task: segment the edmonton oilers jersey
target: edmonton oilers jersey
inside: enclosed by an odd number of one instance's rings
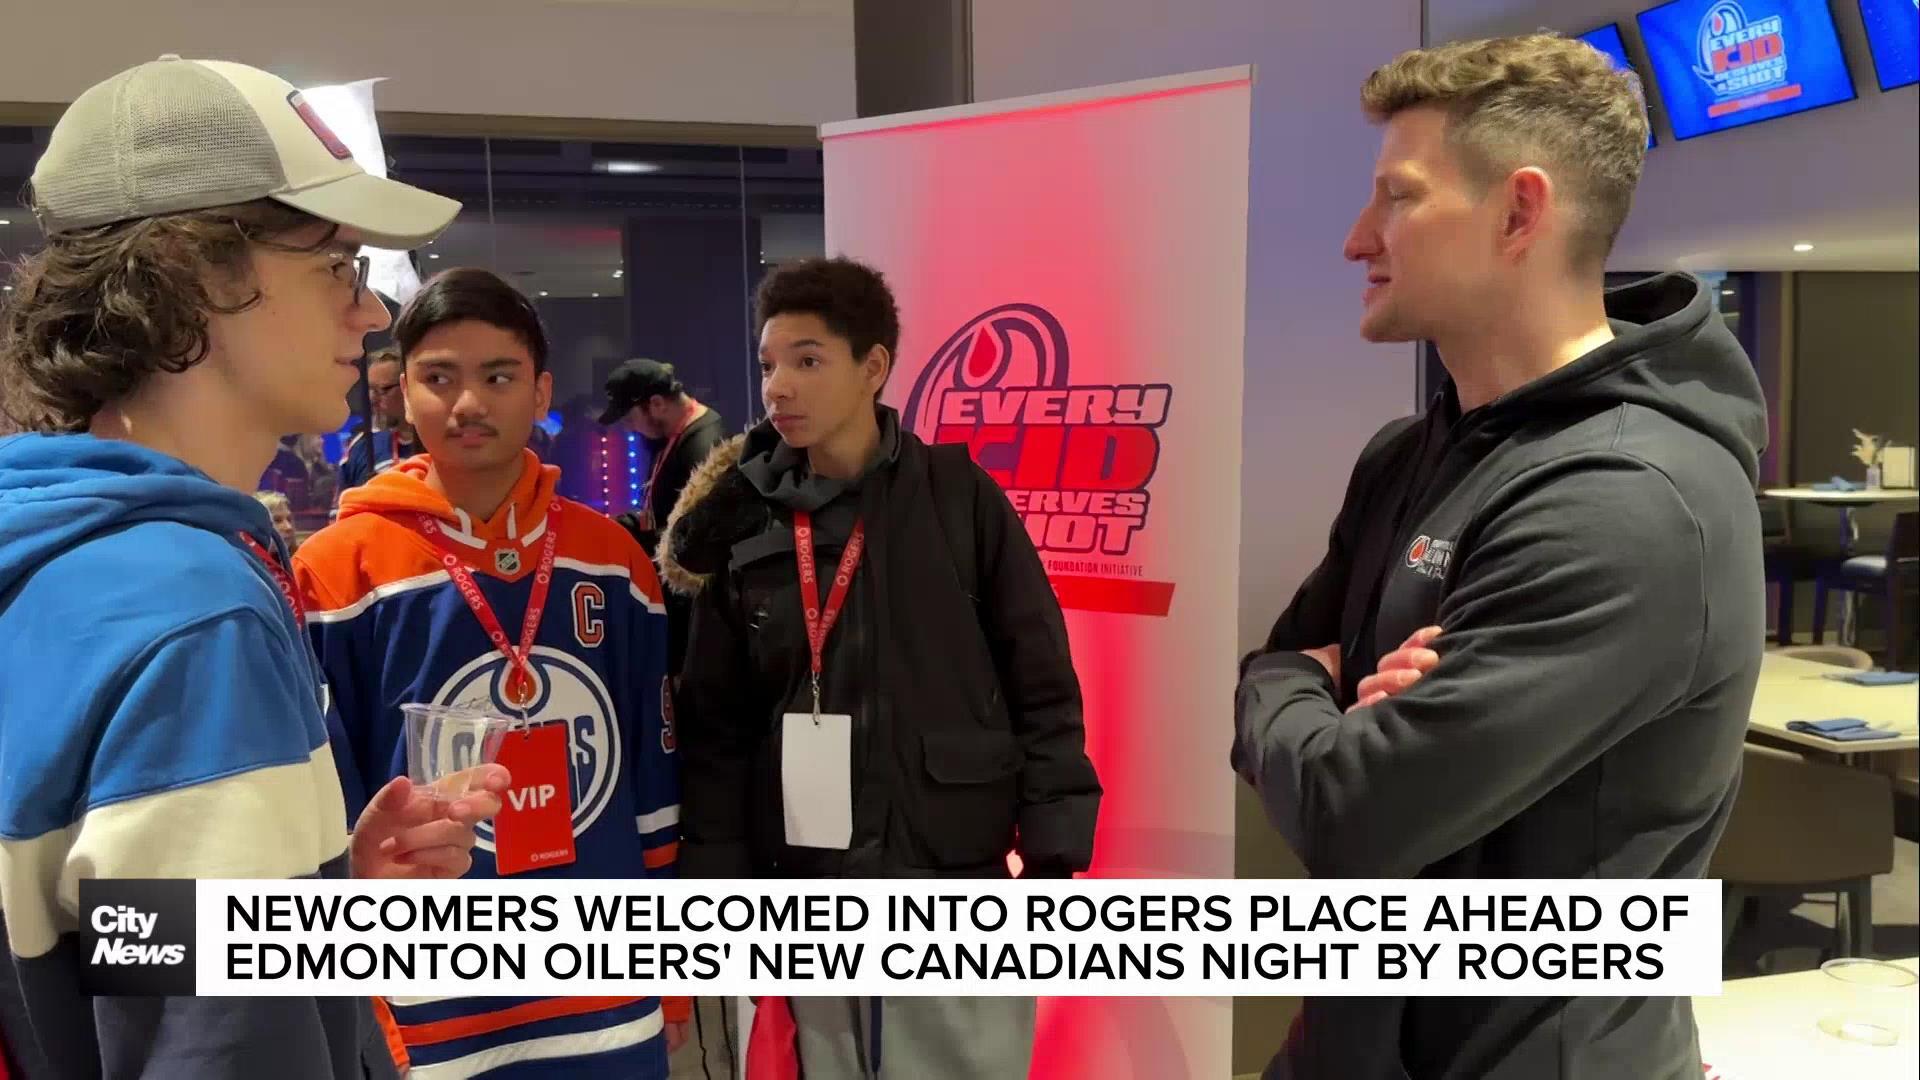
[[[509,660],[495,646],[417,522],[420,514],[434,518],[444,547],[459,553],[511,643],[518,643],[542,552],[559,472],[528,455],[520,482],[491,521],[473,521],[423,482],[430,460],[416,457],[343,497],[340,520],[302,545],[294,564],[331,698],[328,721],[351,820],[386,781],[407,771],[402,704],[454,704],[566,727],[575,862],[526,872],[527,877],[630,878],[672,875],[678,837],[678,784],[670,719],[661,708],[667,638],[660,586],[650,561],[622,527],[589,508],[563,501],[546,604],[529,657],[532,698],[517,708],[508,692]],[[390,1002],[416,1080],[477,1077],[666,1076],[662,1012],[656,999],[472,999]],[[491,827],[480,825],[470,876],[497,876]]]

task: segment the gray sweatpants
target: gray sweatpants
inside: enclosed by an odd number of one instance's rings
[[[879,1069],[875,1069],[871,1051],[876,998],[790,998],[797,1029],[804,1080],[1023,1080],[1028,1074],[1035,1026],[1035,1002],[1033,998],[893,997],[878,999]]]

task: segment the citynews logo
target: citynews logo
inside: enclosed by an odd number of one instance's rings
[[[80,882],[80,947],[83,991],[94,996],[161,996],[194,994],[195,883],[190,880],[124,880],[84,880]]]

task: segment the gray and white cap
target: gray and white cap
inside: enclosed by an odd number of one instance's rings
[[[370,246],[401,250],[414,248],[439,235],[461,209],[457,201],[363,171],[346,147],[290,84],[271,74],[242,64],[166,57],[129,69],[85,91],[62,115],[32,176],[32,208],[48,236],[118,222],[271,198],[331,223],[358,230]]]

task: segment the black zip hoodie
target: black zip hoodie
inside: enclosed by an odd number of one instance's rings
[[[1324,559],[1243,670],[1236,702],[1235,768],[1259,793],[1271,819],[1315,878],[1695,878],[1703,873],[1729,813],[1764,642],[1764,587],[1754,482],[1767,425],[1756,374],[1696,278],[1670,273],[1609,292],[1606,305],[1617,338],[1570,364],[1464,416],[1449,385],[1425,417],[1391,424],[1362,452]],[[1270,1077],[1516,1080],[1697,1077],[1701,1065],[1686,999],[1373,999],[1312,999]],[[1440,664],[1406,693],[1343,717],[1359,681],[1416,629],[1441,625]],[[1297,650],[1341,644],[1339,683]]]

